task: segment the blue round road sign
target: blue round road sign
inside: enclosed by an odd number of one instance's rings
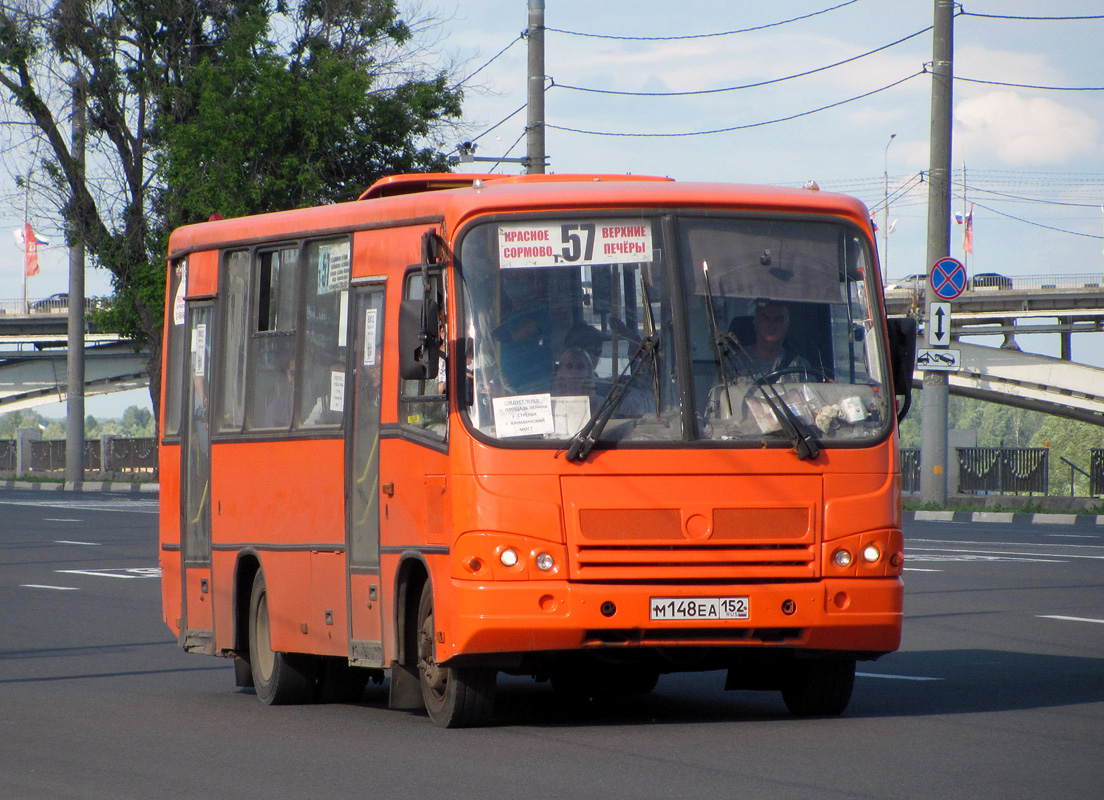
[[[958,298],[966,288],[967,278],[965,267],[955,259],[948,256],[939,260],[933,265],[929,277],[930,284],[938,297],[947,301]]]

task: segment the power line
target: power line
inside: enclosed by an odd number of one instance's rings
[[[555,84],[561,88],[576,91],[600,94],[647,97],[667,97],[705,95],[760,87],[808,76],[856,61],[895,46],[932,30],[931,26],[890,43],[858,55],[834,63],[784,77],[736,86],[704,90],[661,92],[637,92],[601,89],[563,84]]]
[[[1052,91],[1084,91],[1088,92],[1097,91],[1104,91],[1104,87],[1066,87],[1035,85],[973,79],[957,76],[953,80],[971,83],[1029,89]]]
[[[481,66],[462,80],[453,85],[453,90],[462,87],[476,75],[504,54],[518,42],[523,40],[524,35],[519,35],[503,48],[494,56]]]
[[[972,192],[978,192],[1016,201],[1044,205],[1086,208],[1099,208],[1101,203],[1080,203],[1027,197],[1001,192],[972,185],[963,186],[962,182],[956,182],[956,186],[960,187]]]
[[[926,70],[922,70],[906,77],[874,90],[837,102],[781,118],[718,129],[675,133],[641,133],[607,132],[572,128],[545,123],[546,128],[572,133],[601,136],[647,138],[670,138],[709,135],[749,129],[789,121],[824,111],[866,98],[893,88],[921,75],[926,74]]]
[[[579,32],[546,27],[546,31],[582,37],[626,41],[671,41],[701,39],[739,34],[757,31],[788,24],[831,12],[853,4],[859,0],[848,0],[835,6],[804,15],[785,20],[744,29],[702,34],[660,37],[635,37]]]
[[[528,103],[524,103],[508,115],[470,140],[472,142],[477,141],[493,131],[527,108]],[[445,155],[453,155],[459,150],[458,146]]]
[[[1006,213],[974,201],[974,205],[1003,217],[1034,226],[1057,232],[1084,237],[1097,240],[1104,239],[1102,235],[1078,232],[1047,225],[1029,220]]]
[[[959,15],[964,16],[969,16],[981,18],[1020,21],[1074,21],[1097,20],[1104,19],[1104,15],[1076,16],[1019,16],[975,13],[960,9]]]

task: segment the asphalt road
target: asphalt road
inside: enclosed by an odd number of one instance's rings
[[[502,676],[496,727],[456,731],[437,730],[424,715],[386,710],[386,688],[372,686],[358,704],[269,708],[233,685],[233,670],[222,660],[183,654],[161,620],[156,553],[156,501],[150,497],[6,491],[0,498],[0,798],[312,798],[349,796],[479,798],[886,798],[1100,798],[1104,782],[1104,533],[1093,526],[934,522],[907,522],[906,625],[902,651],[861,666],[852,704],[841,719],[793,719],[775,693],[723,692],[723,673],[664,676],[652,695],[566,709],[547,686]]]

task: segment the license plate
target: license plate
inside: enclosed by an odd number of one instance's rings
[[[749,619],[749,597],[688,597],[678,598],[652,597],[650,601],[650,620],[708,620]]]

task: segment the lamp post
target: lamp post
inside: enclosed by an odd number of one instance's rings
[[[883,224],[882,228],[883,236],[883,248],[882,257],[883,279],[888,281],[888,179],[888,150],[896,136],[896,133],[890,135],[889,139],[885,148],[884,157],[884,191],[883,214]]]

